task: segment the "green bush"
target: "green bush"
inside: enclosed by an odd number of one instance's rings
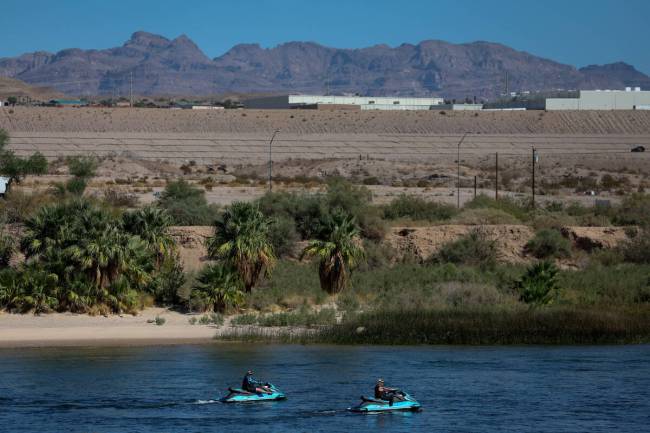
[[[162,193],[158,203],[159,206],[167,211],[172,218],[175,225],[211,225],[215,220],[217,213],[217,207],[208,204],[203,190],[194,186],[183,180],[170,182]]]
[[[541,229],[536,232],[534,237],[528,241],[525,247],[526,251],[535,257],[540,259],[555,258],[565,258],[570,256],[571,252],[571,245],[568,239],[564,238],[560,232],[554,229]]]
[[[516,288],[520,296],[520,299],[527,304],[538,305],[548,305],[554,301],[559,291],[558,280],[558,269],[553,263],[545,261],[532,265],[517,283]]]
[[[65,191],[66,191],[74,195],[80,196],[83,195],[87,185],[87,178],[73,177],[66,182],[65,187]]]
[[[70,174],[75,177],[88,179],[95,176],[98,165],[98,161],[95,157],[91,156],[75,156],[73,157],[67,157],[66,162]]]
[[[273,247],[273,252],[279,257],[289,256],[293,251],[296,243],[299,239],[299,236],[296,230],[294,220],[285,216],[280,216],[272,220],[272,222],[269,233],[269,239]]]
[[[417,197],[402,194],[387,205],[383,207],[383,213],[385,218],[392,220],[400,218],[408,218],[412,220],[441,221],[445,221],[450,219],[457,214],[457,210],[453,207],[449,205],[427,201]]]
[[[454,224],[469,225],[483,225],[506,224],[521,224],[521,221],[511,214],[499,209],[487,208],[474,208],[472,209],[464,209],[451,220],[450,222]]]
[[[623,242],[620,248],[622,252],[624,260],[631,263],[650,264],[650,228],[641,231],[633,237]]]
[[[12,257],[16,250],[16,241],[9,234],[5,232],[3,225],[0,222],[0,269],[9,266],[10,261]]]
[[[520,221],[527,221],[530,217],[530,207],[525,203],[521,203],[507,197],[503,197],[498,200],[496,200],[485,195],[479,195],[465,204],[463,208],[470,209],[488,208],[500,210],[513,216]]]
[[[495,266],[498,257],[498,253],[495,241],[489,238],[483,230],[475,229],[468,234],[456,240],[443,245],[437,255],[437,261],[457,264],[474,265],[490,268]]]
[[[612,216],[612,222],[617,225],[636,225],[644,227],[650,227],[650,195],[640,193],[636,193],[629,196],[625,197],[619,206],[603,209]]]
[[[148,286],[147,291],[152,294],[155,300],[158,305],[178,305],[180,301],[179,291],[186,282],[185,274],[179,257],[171,255],[164,258],[160,264],[160,268]]]

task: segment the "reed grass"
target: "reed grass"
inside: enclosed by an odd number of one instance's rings
[[[239,330],[221,338],[242,341],[275,341],[288,343],[369,344],[407,345],[420,344],[491,345],[542,344],[625,344],[650,342],[650,306],[644,306],[604,310],[557,306],[543,309],[505,308],[500,307],[469,309],[454,308],[433,310],[416,310],[374,311],[348,316],[341,324],[325,327],[315,332],[267,332],[258,328]]]

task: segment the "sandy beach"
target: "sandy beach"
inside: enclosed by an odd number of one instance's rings
[[[188,322],[189,318],[200,315],[183,314],[162,308],[148,308],[136,316],[127,315],[106,317],[64,313],[45,314],[40,316],[0,313],[0,348],[23,347],[101,346],[112,346],[178,344],[191,344],[208,343],[214,341],[217,327],[213,325],[192,325]],[[159,326],[147,321],[154,320],[156,316],[166,319],[164,325]]]

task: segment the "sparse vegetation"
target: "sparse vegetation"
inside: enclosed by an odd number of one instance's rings
[[[536,232],[534,237],[526,244],[526,250],[535,257],[540,259],[557,258],[565,258],[570,256],[571,252],[571,247],[570,243],[558,230],[552,229],[541,229]]]
[[[495,241],[489,238],[485,232],[479,229],[474,229],[467,235],[445,245],[441,248],[434,260],[441,262],[447,262],[457,264],[476,265],[488,268],[494,267],[497,261],[498,253]]]
[[[162,193],[157,205],[168,212],[173,221],[174,225],[211,225],[214,221],[217,215],[217,208],[213,205],[209,205],[206,200],[204,191],[183,180],[170,182]]]

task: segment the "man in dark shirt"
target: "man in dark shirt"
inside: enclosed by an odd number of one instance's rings
[[[249,392],[254,393],[261,393],[272,394],[273,392],[268,386],[268,385],[264,383],[253,378],[253,370],[248,370],[243,380],[242,385],[242,389]]]
[[[392,402],[397,401],[404,401],[403,394],[399,389],[395,388],[385,387],[383,379],[378,379],[375,386],[374,391],[374,398],[384,400]]]

